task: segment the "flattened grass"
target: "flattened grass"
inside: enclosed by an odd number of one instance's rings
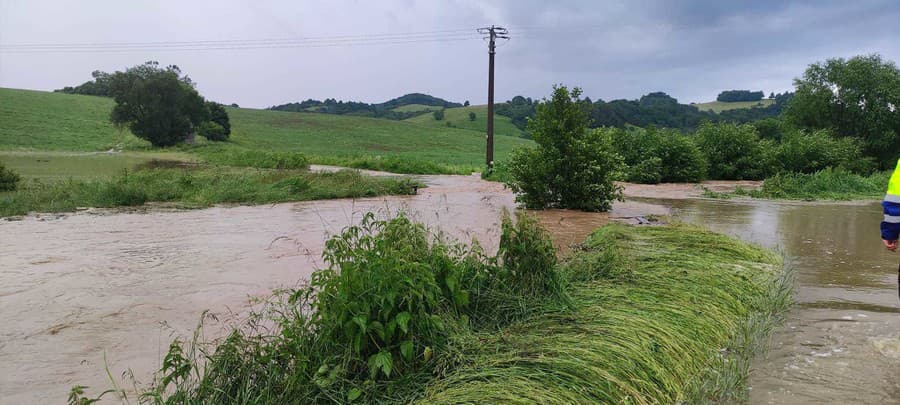
[[[574,278],[588,281],[573,283],[568,290],[576,309],[569,311],[551,311],[490,334],[477,334],[478,344],[466,364],[429,385],[420,403],[667,403],[743,399],[749,360],[789,302],[789,284],[782,276],[780,259],[773,254],[714,233],[684,225],[664,227],[628,227],[614,224],[588,239],[585,249],[562,270]],[[605,275],[588,278],[592,268]]]
[[[833,169],[829,168],[812,174],[794,173],[782,173],[766,179],[759,190],[742,191],[738,194],[747,195],[756,198],[806,200],[878,200],[884,196],[892,171],[877,172],[868,176],[857,174],[841,169]]]

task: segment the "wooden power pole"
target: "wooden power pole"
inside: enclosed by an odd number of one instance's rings
[[[509,39],[508,30],[502,27],[492,26],[491,27],[481,28],[477,31],[486,36],[485,38],[489,40],[489,62],[488,85],[487,134],[486,157],[486,164],[489,170],[493,168],[494,160],[493,154],[494,134],[494,60],[496,51],[495,40],[499,38],[502,39]]]

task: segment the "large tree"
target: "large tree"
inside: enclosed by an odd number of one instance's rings
[[[111,121],[118,125],[126,125],[135,136],[149,141],[155,146],[171,146],[182,142],[204,122],[209,118],[209,112],[203,98],[194,88],[191,80],[186,76],[181,76],[181,70],[176,66],[160,67],[157,62],[149,62],[130,68],[123,72],[116,72],[109,78],[109,92],[116,102],[111,115]]]
[[[893,62],[884,60],[879,54],[858,56],[849,59],[837,58],[810,65],[801,78],[795,80],[796,92],[786,111],[786,118],[792,123],[802,128],[822,129],[831,128],[840,136],[860,138],[866,154],[877,159],[881,168],[889,168],[896,160],[900,145],[900,80],[900,71]]]

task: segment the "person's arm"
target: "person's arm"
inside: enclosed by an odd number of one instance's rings
[[[898,237],[900,237],[900,160],[898,160],[898,164],[891,178],[885,198],[882,204],[884,209],[884,220],[881,224],[881,236],[885,247],[892,251],[896,251],[898,246]]]

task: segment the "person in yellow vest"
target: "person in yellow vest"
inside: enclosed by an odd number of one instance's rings
[[[896,251],[898,246],[898,237],[900,237],[900,160],[898,160],[898,164],[891,177],[886,195],[882,204],[884,209],[884,220],[881,224],[881,230],[883,242],[886,248],[891,251]]]

